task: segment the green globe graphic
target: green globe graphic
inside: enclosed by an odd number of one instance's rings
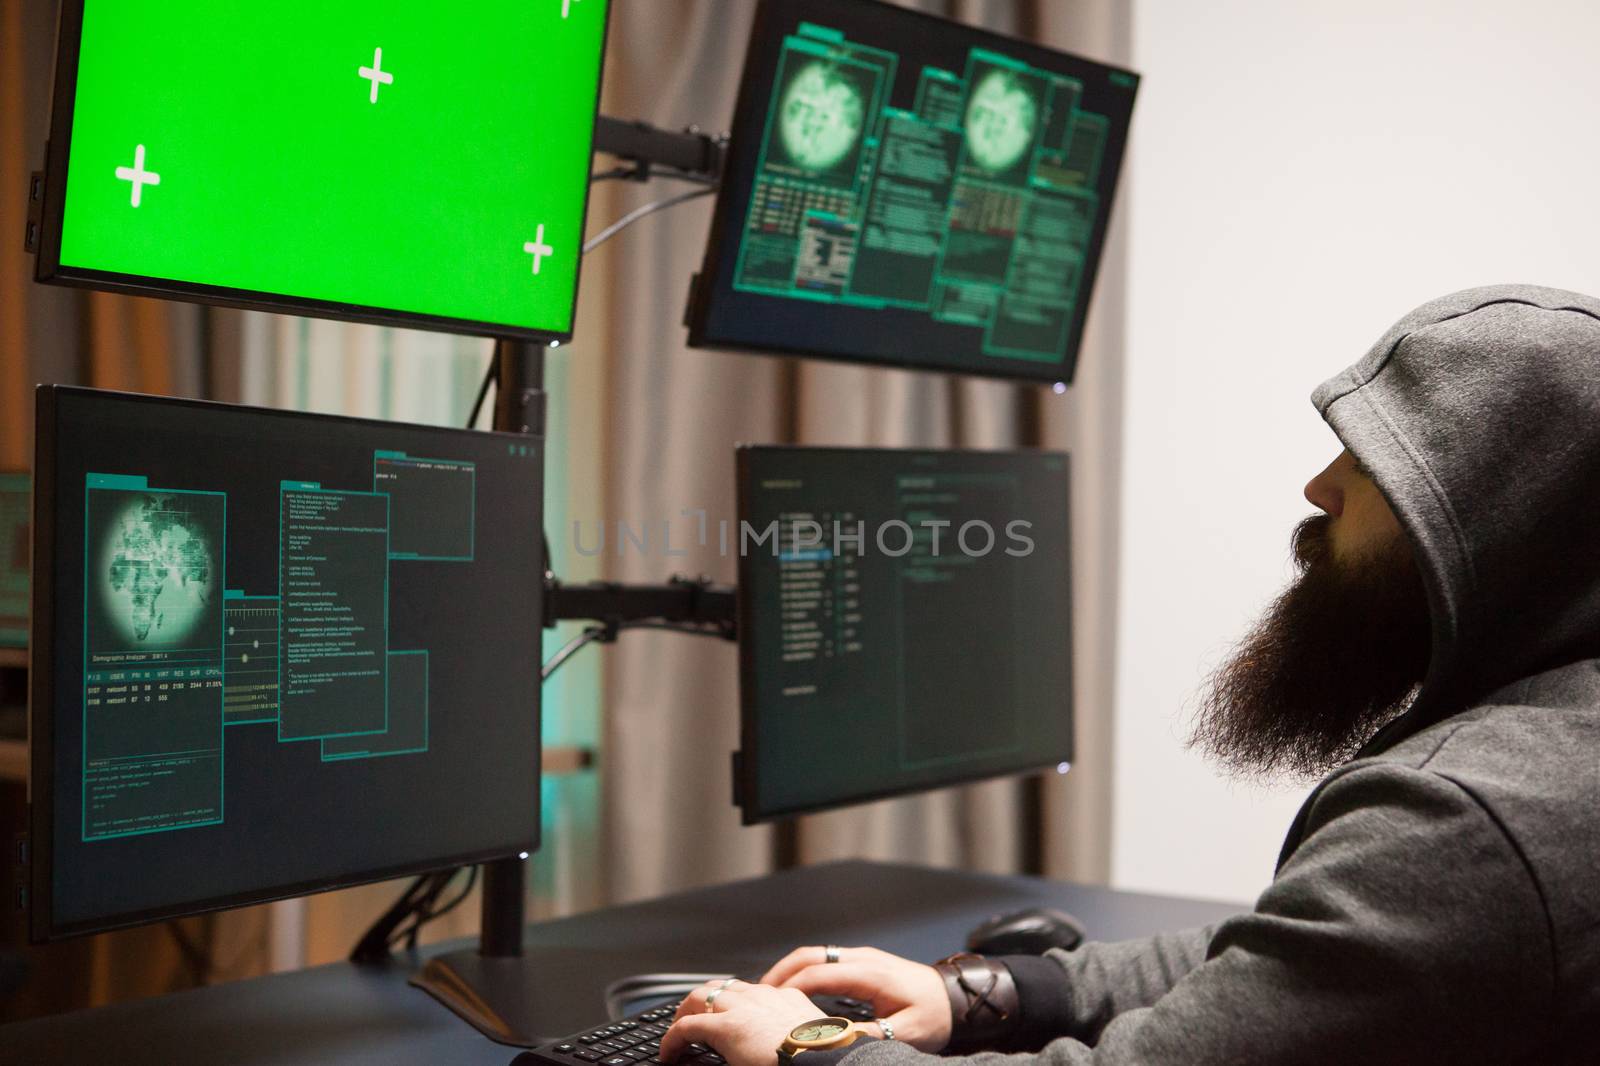
[[[1005,171],[1016,163],[1032,142],[1038,111],[1034,96],[1013,72],[993,69],[981,79],[972,93],[966,115],[966,133],[971,156],[984,170],[994,173]]]
[[[796,163],[813,170],[824,170],[837,164],[847,156],[859,140],[864,127],[865,105],[858,86],[832,65],[821,61],[809,63],[795,76],[785,94],[781,106],[780,132],[785,149]]]
[[[118,636],[130,644],[180,645],[191,635],[213,598],[213,554],[204,522],[191,512],[182,496],[133,495],[110,523],[104,550],[100,591]]]

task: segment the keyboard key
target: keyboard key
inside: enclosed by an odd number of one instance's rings
[[[600,1061],[605,1056],[602,1054],[589,1049],[581,1049],[572,1053],[573,1057],[580,1060],[591,1063]]]
[[[601,1038],[595,1034],[589,1033],[578,1038],[578,1042],[585,1045],[591,1045],[595,1043]]]
[[[633,1059],[622,1055],[613,1055],[600,1060],[600,1066],[633,1066]]]
[[[575,1045],[571,1043],[562,1043],[555,1046],[554,1050],[561,1053],[572,1053],[577,1049]]]

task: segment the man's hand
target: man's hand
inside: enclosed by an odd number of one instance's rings
[[[813,1004],[803,992],[738,981],[725,985],[719,981],[702,986],[683,999],[672,1025],[661,1041],[660,1057],[668,1063],[677,1059],[689,1043],[704,1043],[724,1057],[730,1066],[775,1066],[777,1049],[795,1027],[827,1015]],[[709,1012],[705,1001],[715,991],[715,997]]]
[[[840,948],[839,963],[826,963],[824,947],[801,947],[790,953],[762,976],[762,984],[797,990],[807,995],[828,994],[870,1001],[876,1014],[890,1022],[896,1038],[926,1052],[937,1053],[947,1046],[953,1029],[950,1002],[944,979],[930,966],[901,958],[874,948]]]

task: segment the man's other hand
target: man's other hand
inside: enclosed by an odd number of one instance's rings
[[[943,977],[931,967],[869,947],[840,949],[838,963],[826,963],[826,949],[819,946],[798,948],[781,960],[761,978],[763,984],[814,995],[844,996],[870,1002],[876,1014],[890,1022],[895,1038],[931,1054],[942,1051],[949,1042],[952,1029],[950,1000]]]
[[[667,1062],[694,1056],[684,1050],[691,1044],[706,1044],[727,1060],[729,1066],[775,1066],[777,1050],[795,1027],[824,1016],[828,1013],[815,1006],[803,992],[740,981],[716,981],[697,988],[681,1002],[673,1023],[661,1041],[660,1057]],[[706,999],[716,993],[709,1012]]]

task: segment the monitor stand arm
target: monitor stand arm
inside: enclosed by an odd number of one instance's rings
[[[601,624],[613,637],[616,630],[633,625],[651,625],[721,637],[728,640],[737,640],[736,615],[736,592],[732,587],[712,585],[708,578],[671,577],[666,584],[622,584],[607,582],[563,584],[551,574],[545,575],[544,624],[549,628],[564,620],[590,620]]]
[[[720,178],[728,136],[705,134],[696,125],[679,132],[668,131],[641,121],[630,121],[599,115],[596,120],[593,151],[614,156],[631,165],[631,170],[607,175],[647,182],[661,168],[667,175],[713,182]]]

